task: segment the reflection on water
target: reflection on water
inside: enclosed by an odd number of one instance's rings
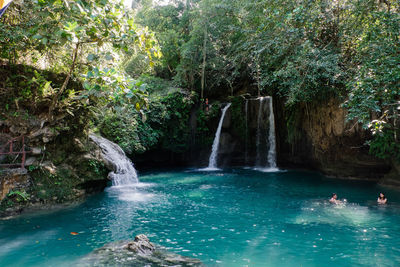
[[[203,168],[197,169],[197,171],[204,172],[211,172],[216,171],[220,171],[223,169],[212,167],[205,167],[207,168]]]
[[[117,198],[124,201],[140,202],[144,202],[148,201],[156,195],[151,193],[146,192],[143,188],[147,188],[153,186],[153,184],[141,183],[125,186],[114,186],[110,187],[105,190],[109,195],[109,196],[113,198]]]
[[[270,167],[264,167],[266,168],[260,167],[256,167],[252,169],[254,170],[262,172],[267,172],[265,173],[272,172],[282,172],[283,170],[278,169],[280,168]]]
[[[330,180],[313,173],[299,172],[262,172],[253,170],[234,169],[215,172],[186,171],[151,173],[141,176],[142,183],[127,187],[109,187],[104,193],[92,197],[85,203],[73,208],[37,216],[23,216],[15,219],[0,221],[0,266],[73,266],[75,261],[91,251],[107,243],[120,240],[133,239],[136,234],[144,233],[154,242],[183,255],[198,258],[210,266],[400,266],[400,202],[397,192],[386,192],[390,202],[387,206],[377,206],[375,196],[381,189],[372,184],[359,182]],[[338,192],[340,196],[349,199],[345,205],[332,205],[327,201],[332,192]],[[74,231],[79,235],[70,235]]]
[[[345,225],[350,226],[359,226],[378,225],[385,222],[382,214],[370,209],[369,207],[365,207],[354,203],[347,203],[336,205],[332,204],[325,200],[316,200],[318,201],[307,202],[301,209],[301,213],[295,217],[294,223],[299,224],[310,224],[314,223],[319,224]]]

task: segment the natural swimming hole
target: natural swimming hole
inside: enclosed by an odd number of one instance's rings
[[[152,242],[162,245],[172,252],[199,259],[207,266],[400,266],[400,199],[397,192],[367,182],[330,179],[316,173],[295,171],[277,172],[263,172],[247,169],[226,169],[221,171],[205,172],[190,170],[182,170],[151,172],[140,174],[140,184],[134,187],[108,187],[105,192],[91,197],[82,204],[62,210],[32,215],[25,215],[12,219],[0,221],[0,266],[73,266],[84,256],[93,250],[113,241],[133,239],[135,235],[142,233],[147,235]],[[334,206],[327,202],[332,192],[336,192],[340,199],[347,198],[346,206]],[[384,190],[389,200],[389,205],[379,207],[376,203],[377,194]]]

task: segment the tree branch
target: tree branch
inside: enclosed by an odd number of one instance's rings
[[[52,117],[52,114],[57,104],[58,100],[58,99],[63,93],[67,87],[69,81],[71,77],[75,67],[75,65],[77,58],[80,45],[80,43],[78,42],[75,47],[73,54],[73,61],[68,74],[67,75],[66,79],[65,79],[63,84],[59,91],[57,92],[53,98],[51,106],[49,108],[49,117]]]

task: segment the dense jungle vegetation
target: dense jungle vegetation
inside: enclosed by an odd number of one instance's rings
[[[41,0],[31,1],[15,0],[0,19],[1,119],[18,119],[46,121],[60,133],[92,129],[117,142],[130,154],[138,154],[156,147],[176,152],[185,151],[191,139],[188,123],[190,112],[207,98],[213,101],[225,101],[228,97],[249,93],[253,95],[272,95],[284,99],[286,108],[294,114],[300,105],[322,105],[331,98],[337,98],[348,111],[348,119],[371,131],[370,152],[381,158],[400,159],[399,121],[400,95],[400,2],[395,0],[296,0],[172,0],[165,6],[151,0],[133,1],[131,10],[118,0]],[[206,119],[215,117],[218,109],[197,115],[198,132],[207,133]]]

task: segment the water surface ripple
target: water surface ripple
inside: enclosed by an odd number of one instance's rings
[[[230,169],[216,172],[182,171],[158,172],[142,174],[138,185],[126,188],[110,187],[103,193],[92,197],[79,206],[55,212],[31,216],[26,215],[13,219],[0,221],[0,266],[73,266],[82,256],[109,242],[131,239],[137,234],[144,233],[154,242],[182,255],[199,258],[208,266],[396,266],[400,266],[400,200],[398,192],[386,190],[390,204],[381,208],[375,204],[377,193],[382,189],[371,183],[355,181],[341,181],[329,179],[314,173],[289,171],[265,173],[253,170]],[[345,206],[333,206],[326,202],[332,192],[338,193],[339,198],[346,198],[348,202]],[[79,235],[70,235],[75,231]]]

